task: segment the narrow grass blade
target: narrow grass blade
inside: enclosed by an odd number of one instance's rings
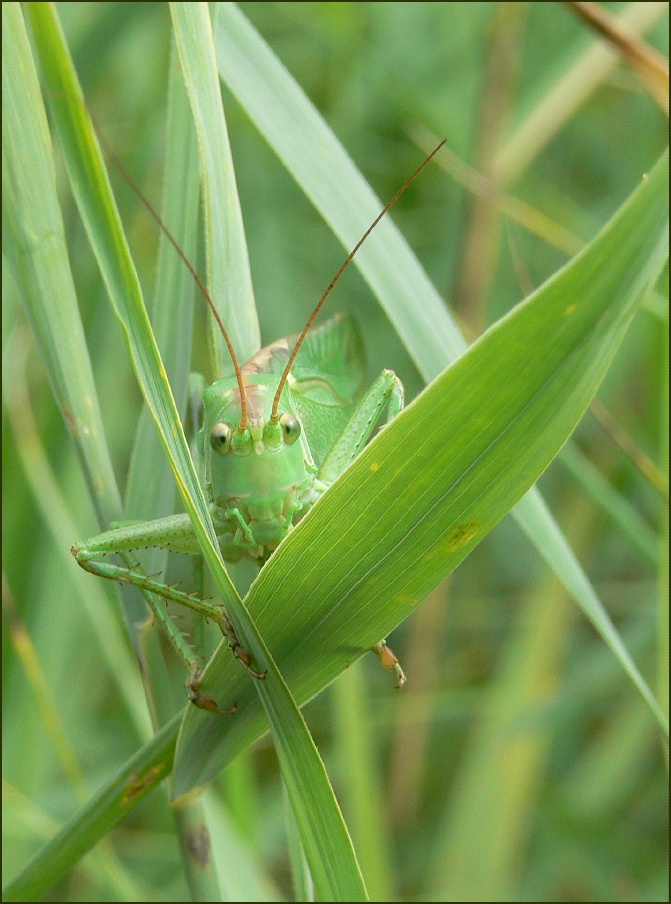
[[[286,69],[236,6],[232,3],[220,3],[218,12],[215,44],[220,75],[271,147],[324,218],[349,253],[383,207],[336,137]],[[437,376],[447,364],[465,350],[466,344],[437,292],[391,219],[388,215],[381,221],[352,261],[378,298],[397,330],[419,370],[427,381]]]
[[[3,4],[3,214],[3,243],[22,295],[22,300],[54,392],[77,451],[101,528],[124,515],[106,442],[99,404],[69,263],[56,187],[51,142],[34,64],[19,4]],[[125,669],[126,657],[120,655],[116,661],[117,678],[140,730],[147,731],[146,709],[133,695]],[[121,591],[120,596],[132,640],[138,653],[137,637],[133,626],[142,620],[146,611],[143,602],[134,594]],[[58,509],[48,514],[51,522]]]
[[[203,796],[202,804],[207,817],[212,839],[212,851],[222,890],[222,900],[234,902],[243,901],[255,902],[278,901],[283,899],[257,854],[243,839],[219,798],[212,789],[207,789]]]
[[[21,111],[20,121],[7,128],[7,174],[8,233],[20,236],[19,247],[30,233],[39,237],[41,229],[52,229],[50,254],[44,254],[50,243],[39,240],[32,251],[29,245],[22,258],[31,268],[18,268],[26,304],[45,362],[87,474],[93,500],[97,505],[102,528],[123,516],[108,452],[67,258],[50,148],[33,124],[44,120],[44,136],[48,140],[45,117],[18,5],[8,5],[2,16],[19,13],[12,47],[3,58],[6,67],[20,66],[19,78],[7,82],[7,115],[17,105]],[[144,738],[149,736],[150,726],[139,672],[98,585],[84,594],[86,614],[92,619],[93,628],[102,638],[101,649],[112,665],[110,669]],[[59,493],[49,469],[31,418],[27,396],[17,426],[23,447],[27,449],[30,465],[26,475],[63,554],[67,559],[66,568],[78,570],[68,548],[79,532],[71,523]],[[142,501],[125,509],[127,516],[142,517],[141,505],[152,507],[146,514],[156,516],[169,491],[168,505],[174,496],[174,480],[166,463],[169,482],[160,478],[156,462],[156,435],[154,425],[142,419],[128,489],[130,498]],[[121,590],[138,654],[142,659],[148,692],[167,701],[165,720],[176,711],[165,678],[163,655],[154,635],[149,642],[138,624],[146,618],[144,604],[132,587]],[[165,292],[170,302],[170,313],[159,317],[159,325],[167,324],[184,349],[184,336],[191,335],[190,314],[185,319],[177,314],[178,294],[170,280],[175,271],[166,266],[167,281],[158,279],[157,293]],[[191,206],[194,222],[197,208],[197,166],[190,170],[180,153],[173,154],[172,165],[182,167],[171,188],[179,194],[179,215],[189,218],[182,176],[195,183],[195,199]],[[173,370],[172,377],[185,398],[190,352],[188,341],[186,356],[182,350],[182,378]],[[20,398],[23,382],[21,377],[6,384]],[[180,260],[175,282],[182,285],[184,268]],[[139,468],[142,475],[139,491],[131,475]],[[39,854],[32,866],[41,870]],[[9,40],[13,30],[8,28],[2,32]],[[192,281],[187,284],[193,297]]]
[[[647,560],[654,564],[658,562],[657,540],[653,530],[639,513],[609,482],[589,458],[574,444],[570,442],[562,448],[559,459],[580,485],[594,500],[618,525],[621,531]]]
[[[122,517],[122,507],[109,455],[69,264],[62,217],[57,198],[52,147],[43,103],[19,3],[3,3],[3,103],[2,107],[3,179],[2,205],[3,217],[3,251],[7,254],[22,294],[22,299],[55,395],[75,444],[102,524]]]
[[[7,815],[11,814],[19,821],[26,832],[39,838],[49,838],[57,834],[60,827],[58,821],[53,819],[15,788],[3,779],[2,789],[3,801]],[[147,888],[133,881],[124,869],[115,862],[110,863],[110,859],[103,848],[97,848],[81,866],[82,871],[86,871],[91,878],[99,877],[102,871],[107,870],[111,886],[116,889],[120,899],[139,902],[149,895]]]
[[[378,765],[381,759],[379,737],[373,725],[368,688],[363,663],[354,663],[333,685],[331,693],[334,707],[334,728],[337,738],[339,769],[339,777],[343,787],[342,804],[358,854],[363,874],[372,899],[376,901],[392,901],[395,897],[392,881],[393,871],[388,804],[383,791],[382,772]]]
[[[175,48],[173,43],[169,70],[165,166],[161,219],[188,259],[196,260],[198,226],[199,174],[198,149],[192,115]],[[152,323],[180,415],[184,418],[188,393],[194,294],[194,279],[163,231],[161,231],[152,312]],[[162,453],[161,443],[149,411],[145,404],[138,423],[126,487],[125,513],[129,519],[148,520],[174,513],[175,485],[169,463]],[[195,901],[221,900],[221,888],[214,867],[206,820],[200,800],[172,812],[187,883]],[[174,713],[183,703],[183,686],[176,688],[172,682],[159,683],[158,669],[164,662],[154,662],[155,643],[146,643],[145,657],[148,662],[152,696],[159,726],[166,723]],[[168,557],[167,551],[155,547],[137,554],[146,574],[164,573]],[[157,624],[143,632],[143,639],[160,628]]]
[[[168,104],[164,185],[161,218],[189,261],[196,258],[198,227],[199,174],[198,149],[190,107],[177,59],[176,48],[172,46],[168,86]],[[191,275],[165,234],[160,233],[155,286],[151,313],[153,328],[180,415],[184,417],[188,389],[195,285]],[[161,454],[161,443],[146,405],[141,415],[135,440],[126,489],[126,516],[140,521],[174,513],[175,486],[169,464]]]
[[[283,786],[283,799],[286,830],[294,896],[294,900],[298,902],[309,902],[314,901],[314,890],[308,866],[302,846],[299,833],[285,787]]]
[[[3,900],[9,902],[42,901],[47,891],[69,871],[87,851],[169,774],[172,768],[176,737],[180,718],[178,715],[131,759],[118,772],[61,830],[36,856],[19,875],[3,889]]]
[[[11,427],[14,433],[25,476],[55,545],[76,580],[78,568],[64,539],[76,536],[76,528],[70,515],[66,499],[53,472],[37,428],[26,385],[23,355],[14,336],[6,346],[3,361],[3,385]],[[129,648],[120,613],[111,609],[101,587],[92,587],[83,592],[78,584],[73,594],[73,613],[77,605],[83,617],[89,620],[92,631],[97,638],[100,650],[116,683],[119,696],[125,703],[140,738],[145,739],[151,735],[151,727],[136,662]]]
[[[256,312],[243,223],[217,73],[211,23],[206,3],[170,3],[174,29],[182,67],[193,110],[201,153],[209,285],[213,300],[223,321],[242,365],[260,349],[260,332]],[[229,354],[216,323],[210,317],[210,345],[216,377],[234,372]]]

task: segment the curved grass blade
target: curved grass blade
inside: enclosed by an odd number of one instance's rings
[[[402,620],[452,570],[521,497],[552,460],[575,427],[610,364],[643,292],[657,277],[668,253],[668,157],[667,153],[612,220],[583,252],[482,336],[381,433],[305,517],[263,569],[245,599],[300,704],[307,701]],[[225,723],[188,711],[178,743],[174,781],[176,794],[204,782],[264,730],[261,716],[223,656],[218,652],[205,673],[204,691],[213,697],[232,687],[242,708],[236,720]],[[647,702],[665,733],[667,722],[649,691]],[[624,646],[613,628],[613,643]]]
[[[171,772],[177,731],[181,716],[176,716],[126,763],[113,778],[102,787],[91,799],[32,860],[20,874],[3,888],[3,901],[12,902],[41,901],[48,890],[65,875],[89,850],[157,785]]]
[[[19,4],[3,4],[3,249],[8,257],[21,293],[22,301],[56,398],[72,437],[101,527],[123,517],[123,510],[105,437],[98,399],[69,263],[61,213],[57,197],[52,149],[42,97]],[[124,674],[118,672],[117,679],[136,723],[143,734],[149,732],[146,709]],[[123,590],[120,594],[129,631],[137,653],[138,641],[133,625],[144,618],[144,603]],[[119,657],[114,672],[121,668],[125,658]]]
[[[53,108],[73,191],[117,317],[121,323],[130,356],[143,395],[152,414],[207,563],[227,607],[241,643],[251,652],[259,668],[268,672],[265,682],[254,682],[272,728],[280,762],[315,885],[321,899],[364,900],[367,896],[347,831],[316,748],[299,711],[247,611],[238,596],[223,565],[206,502],[192,462],[166,375],[156,345],[96,138],[86,113],[81,93],[58,22],[50,5],[36,3],[31,9],[34,26],[40,37],[41,62],[58,89]]]
[[[105,435],[68,259],[62,214],[58,204],[52,146],[44,107],[19,3],[3,4],[3,78],[2,133],[3,155],[3,248],[9,259],[22,295],[22,300],[52,385],[52,389],[73,439],[101,524],[122,518],[122,506],[105,440]],[[59,342],[53,336],[53,323],[59,323]]]
[[[198,230],[199,173],[198,148],[190,106],[173,41],[171,48],[167,92],[166,150],[161,219],[189,260],[195,260]],[[162,230],[160,234],[151,321],[180,414],[184,417],[189,379],[195,281]],[[175,501],[175,484],[169,464],[164,454],[147,405],[142,409],[135,437],[126,486],[125,510],[126,518],[141,521],[173,514]],[[221,900],[222,892],[212,858],[203,856],[204,844],[194,845],[191,839],[208,837],[208,823],[200,800],[172,811],[186,881],[194,900]],[[142,630],[141,635],[149,668],[147,684],[158,726],[165,724],[183,705],[183,688],[158,673],[153,652],[160,626],[155,622]],[[155,547],[136,554],[146,574],[164,574],[169,557],[167,551]]]
[[[3,39],[10,43],[3,55],[3,113],[7,118],[4,134],[4,217],[6,249],[13,259],[24,301],[50,378],[89,481],[90,492],[103,528],[123,515],[107,447],[69,265],[56,187],[49,136],[34,65],[18,3],[3,6]],[[82,597],[112,674],[143,738],[152,735],[140,674],[101,588],[88,588]],[[49,480],[53,481],[32,422],[28,400],[23,400],[19,443],[25,450],[30,467],[25,474],[55,535],[59,553],[67,558],[67,569],[75,565],[66,543],[77,535],[55,485],[49,493]],[[128,626],[141,662],[147,692],[155,697],[168,694],[165,670],[158,679],[157,672],[164,662],[154,634],[149,641],[141,625],[147,616],[144,604],[133,588],[117,588],[124,602]],[[60,836],[59,876],[78,859],[79,831],[90,848],[101,837],[81,828],[86,816],[82,812],[71,820],[66,834]],[[142,501],[154,505],[166,482],[151,481],[158,468],[144,465]],[[49,844],[37,854],[26,870],[46,879],[53,876],[49,863],[51,848]],[[4,384],[20,397],[24,391],[21,378]],[[188,209],[181,183],[175,182],[174,191],[179,192],[182,215]],[[178,331],[180,319],[173,301],[171,327]],[[176,167],[183,160],[179,151],[172,159]],[[150,462],[154,453],[141,443]],[[174,484],[170,475],[169,491],[174,497]],[[160,285],[175,298],[164,280]],[[152,424],[150,442],[157,437]],[[135,464],[141,453],[136,444]],[[104,829],[103,817],[96,824]],[[173,275],[167,267],[168,282]],[[176,277],[182,279],[183,266]],[[174,748],[176,728],[171,739]]]

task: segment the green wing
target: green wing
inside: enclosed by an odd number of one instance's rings
[[[293,401],[305,430],[315,463],[319,465],[345,427],[365,384],[365,362],[363,344],[359,328],[352,314],[338,313],[308,334],[298,354],[292,370],[289,385]],[[261,349],[243,368],[244,373],[269,373],[281,376],[298,335],[279,340]]]

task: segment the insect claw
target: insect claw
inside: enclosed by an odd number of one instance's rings
[[[267,674],[267,671],[260,672],[253,668],[252,665],[253,660],[251,654],[236,641],[235,645],[232,647],[232,651],[235,657],[251,676],[259,680],[264,680]]]
[[[216,714],[233,716],[237,710],[237,701],[232,707],[228,708],[219,707],[216,701],[213,698],[201,696],[199,688],[199,683],[202,676],[202,668],[197,664],[193,669],[186,683],[188,699],[197,707]]]
[[[395,686],[398,689],[402,688],[408,681],[395,653],[388,647],[384,640],[373,646],[372,651],[376,653],[383,668],[390,671],[395,671],[397,676],[397,682]]]
[[[237,702],[230,708],[219,707],[215,700],[211,698],[202,697],[198,695],[194,698],[191,698],[191,702],[198,707],[212,713],[220,715],[234,715],[237,711]]]
[[[400,689],[404,687],[407,682],[406,676],[402,668],[398,662],[393,666],[398,678],[395,688]]]
[[[218,706],[217,702],[212,698],[201,696],[199,692],[195,689],[188,689],[188,696],[190,701],[199,708],[215,714],[232,716],[237,712],[238,706],[236,701],[231,708],[226,708]]]

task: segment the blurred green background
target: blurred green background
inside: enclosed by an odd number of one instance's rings
[[[667,781],[663,751],[652,718],[623,672],[514,524],[507,518],[390,639],[411,680],[401,696],[371,656],[304,710],[339,797],[373,900],[667,901]],[[600,62],[592,35],[559,3],[241,3],[240,7],[308,94],[382,201],[389,198],[439,138],[448,137],[446,167],[433,166],[403,195],[392,215],[470,339],[537,286],[597,232],[667,144],[667,120],[628,67]],[[23,473],[42,466],[37,439],[25,430],[19,448],[3,407],[3,598],[15,606],[35,649],[69,743],[90,788],[97,788],[141,744],[136,729],[119,701],[77,597],[91,593],[94,579],[79,572],[69,554],[71,543],[98,531],[69,440],[21,311],[10,273],[3,267],[3,353],[13,361],[26,357],[28,398],[10,386],[19,420],[32,411],[69,518],[51,531]],[[656,471],[642,473],[641,462],[664,459],[665,287],[640,311],[599,394],[599,405],[583,419],[569,450],[541,478],[542,492],[646,678],[657,686],[658,530],[668,503]],[[160,203],[170,20],[162,3],[56,4],[87,100],[102,132],[149,198]],[[346,254],[224,88],[224,98],[264,343],[299,330]],[[76,807],[76,796],[7,631],[3,632],[5,875],[10,878]],[[88,857],[48,900],[183,900],[187,894],[166,798],[157,790],[109,836],[124,869],[115,888]],[[64,177],[62,201],[76,283],[117,476],[123,488],[141,397]],[[252,872],[274,898],[291,896],[277,764],[267,739],[218,783],[244,853],[231,863],[231,901]],[[371,379],[385,366],[397,371],[412,399],[422,384],[406,352],[355,269],[350,267],[328,305],[356,312],[365,337]],[[146,294],[151,294],[157,239],[156,226],[119,178],[114,189]],[[631,21],[668,58],[668,16],[662,3],[603,4]],[[193,366],[208,375],[202,310],[193,339]],[[59,517],[59,504],[45,475],[41,504]],[[354,713],[347,703],[356,682],[363,682],[362,705]],[[636,464],[607,418],[610,414],[635,450]],[[95,591],[117,605],[109,587]]]

